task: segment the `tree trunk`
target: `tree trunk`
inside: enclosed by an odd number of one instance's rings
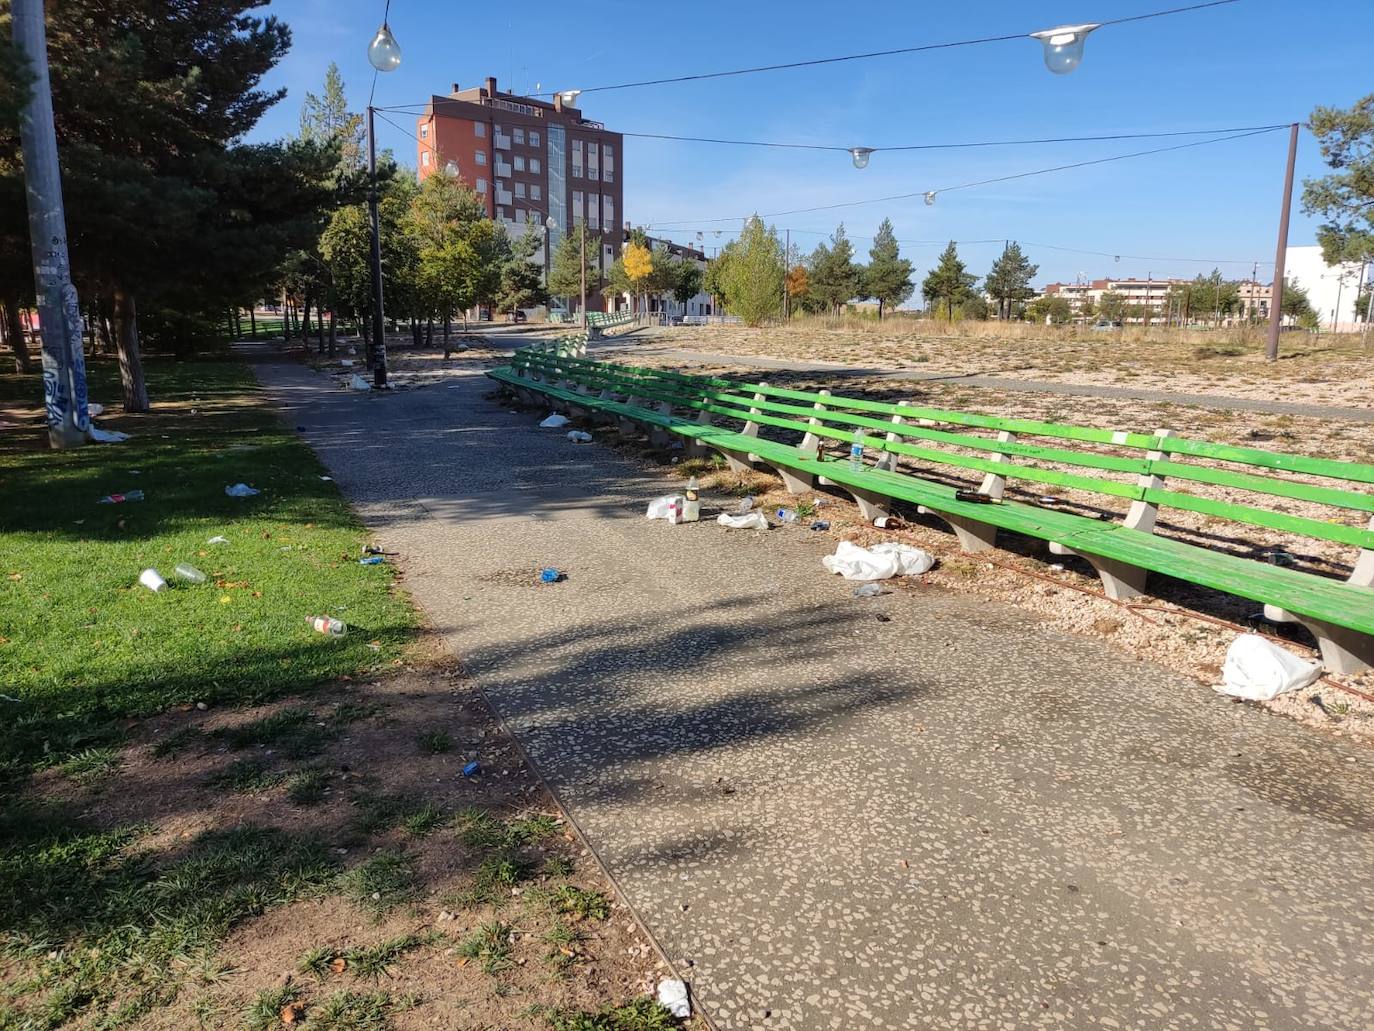
[[[17,371],[25,374],[34,370],[17,301],[8,296],[3,302],[4,328],[6,337],[14,352]]]
[[[427,321],[425,340],[425,349],[431,348],[433,343],[434,324],[434,320],[431,316]]]
[[[304,298],[301,325],[301,338],[307,354],[309,350],[309,341],[311,324],[310,319],[312,304],[312,297],[307,293]]]
[[[374,359],[373,346],[371,338],[370,323],[370,318],[364,317],[360,322],[358,327],[362,337],[364,345],[365,365],[367,369],[371,370],[374,366]]]
[[[257,337],[257,332],[255,312],[255,304],[249,308],[250,320],[250,336],[252,340],[256,341]]]
[[[884,311],[884,302],[882,298],[878,298],[878,319],[880,323],[883,319]]]
[[[335,314],[332,305],[329,317],[328,338],[328,357],[332,359],[336,356],[336,350],[337,342],[336,333]]]
[[[133,295],[122,289],[116,289],[113,298],[113,306],[116,340],[125,408],[125,412],[149,412],[150,407],[140,354],[135,300]]]

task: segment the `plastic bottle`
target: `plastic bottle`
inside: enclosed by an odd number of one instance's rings
[[[692,522],[699,521],[700,515],[699,484],[694,476],[689,479],[685,492],[685,500],[683,505],[682,522]]]
[[[348,628],[344,622],[328,615],[307,617],[307,622],[319,633],[335,637],[345,636]]]
[[[741,500],[737,508],[737,514],[748,514],[754,507],[755,503],[755,499],[753,495],[749,495]]]
[[[853,595],[859,598],[868,598],[880,596],[884,593],[883,589],[877,582],[868,582],[855,589]]]
[[[129,501],[140,501],[144,500],[144,492],[141,490],[135,490],[124,494],[114,494],[103,497],[96,503],[103,504],[117,504]]]
[[[207,575],[189,563],[178,563],[174,568],[175,575],[194,584],[202,584],[207,582]]]
[[[854,441],[851,445],[849,459],[849,467],[851,471],[856,472],[864,471],[863,454],[862,431],[856,431]]]
[[[795,523],[798,518],[796,510],[785,508],[779,508],[776,513],[776,517],[779,522],[786,524]]]
[[[900,518],[893,516],[881,516],[874,519],[873,524],[876,528],[885,529],[901,529],[905,525]]]

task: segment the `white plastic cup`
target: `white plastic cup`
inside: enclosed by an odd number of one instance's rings
[[[178,563],[175,567],[174,573],[180,578],[195,584],[202,584],[207,582],[207,575],[188,563]]]
[[[139,582],[144,586],[156,593],[166,590],[168,585],[156,569],[148,568],[143,571],[139,578]]]

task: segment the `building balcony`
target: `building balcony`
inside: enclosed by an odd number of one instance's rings
[[[495,163],[495,176],[503,178],[510,178],[513,173],[511,163],[503,162],[498,159]]]
[[[496,149],[509,151],[512,145],[510,136],[498,133],[494,135],[494,144]]]
[[[495,193],[497,204],[503,206],[510,206],[513,202],[513,197],[511,192],[507,190],[497,189]]]

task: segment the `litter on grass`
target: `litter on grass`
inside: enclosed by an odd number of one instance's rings
[[[155,593],[161,592],[167,590],[167,583],[158,572],[156,569],[149,568],[142,571],[139,578],[139,583]]]
[[[350,389],[362,392],[370,391],[373,387],[364,379],[356,373],[351,376],[349,383]]]
[[[221,535],[217,535],[208,539],[207,544],[215,545],[222,544],[228,544],[229,542],[227,538]]]
[[[592,435],[588,432],[576,430],[571,430],[567,435],[569,440],[574,443],[587,443],[592,441]]]
[[[719,524],[731,529],[768,529],[769,525],[763,514],[759,512],[749,512],[745,514],[733,515],[725,513],[720,514],[716,520]]]
[[[350,367],[354,366],[354,361],[347,359],[343,359],[345,360],[341,360],[339,364],[343,367]]]
[[[174,572],[177,577],[194,584],[202,584],[208,581],[205,573],[188,563],[179,563],[174,567]]]
[[[896,576],[915,576],[926,572],[934,566],[934,557],[921,549],[909,545],[886,541],[866,549],[847,541],[840,541],[833,556],[824,556],[821,561],[828,571],[841,575],[848,580],[867,581],[887,579]]]
[[[249,497],[259,494],[260,490],[243,483],[239,483],[230,486],[226,486],[225,491],[226,495],[232,497]]]
[[[370,556],[359,559],[359,564],[371,566],[374,565],[379,565],[384,563],[384,558],[379,555],[372,555]]]
[[[469,761],[462,769],[462,775],[465,777],[471,777],[475,776],[481,772],[481,767],[479,762],[475,761]]]
[[[93,442],[102,443],[117,443],[126,441],[131,438],[129,434],[118,431],[106,431],[92,425],[89,430],[89,437]]]
[[[1238,637],[1228,649],[1222,670],[1223,683],[1215,688],[1219,693],[1252,701],[1271,700],[1279,695],[1307,687],[1321,676],[1321,667],[1303,660],[1259,635],[1247,634]]]
[[[676,979],[665,979],[658,984],[657,995],[658,1002],[676,1018],[687,1018],[691,1016],[691,1008],[687,985],[683,981]]]
[[[570,420],[565,416],[558,413],[552,413],[539,424],[540,428],[552,428],[557,429],[568,425]]]
[[[119,504],[129,501],[143,501],[145,496],[143,490],[136,490],[121,494],[114,494],[108,495],[98,500],[97,504]]]

